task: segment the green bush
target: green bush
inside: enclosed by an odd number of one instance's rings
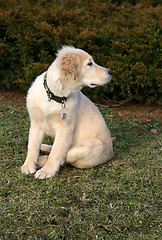
[[[34,78],[47,68],[55,58],[56,51],[63,45],[73,45],[90,53],[94,58],[97,63],[113,70],[113,78],[110,84],[103,88],[99,88],[92,91],[86,89],[83,91],[87,93],[95,100],[107,98],[117,100],[133,98],[141,102],[146,101],[160,103],[160,96],[162,85],[160,81],[161,71],[160,62],[161,58],[160,51],[160,33],[161,6],[158,1],[149,0],[145,1],[108,1],[104,0],[84,1],[80,0],[76,1],[67,0],[51,1],[45,1],[15,0],[11,1],[7,0],[1,0],[0,7],[0,69],[0,88],[9,88],[18,87],[26,91],[34,79]]]

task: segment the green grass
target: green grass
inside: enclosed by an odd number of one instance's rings
[[[117,118],[105,118],[113,136],[117,138],[114,144],[115,156],[113,160],[103,165],[90,169],[80,170],[67,165],[61,168],[58,176],[45,180],[34,179],[33,175],[28,176],[21,174],[20,167],[25,160],[29,125],[28,115],[26,109],[9,99],[4,101],[3,97],[0,97],[0,137],[1,183],[0,230],[1,234],[0,239],[31,239],[35,240],[56,239],[81,239],[104,239],[151,240],[161,240],[160,221],[160,185],[161,133],[156,135],[149,131],[153,128],[160,129],[160,120],[156,119],[147,123],[126,119],[122,120]],[[107,110],[101,108],[103,115]]]

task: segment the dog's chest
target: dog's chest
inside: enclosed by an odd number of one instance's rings
[[[55,121],[54,118],[49,118],[51,119],[47,118],[44,118],[40,123],[42,129],[45,133],[46,135],[54,138],[55,137],[56,127]]]
[[[30,108],[28,108],[31,119],[31,121],[33,120],[38,123],[46,135],[53,137],[55,137],[56,129],[58,125],[62,121],[61,117],[63,110],[62,106],[61,104],[57,104],[43,103],[38,105],[34,104],[31,106],[30,104]]]
[[[62,113],[63,110],[61,105],[54,104],[51,106],[44,106],[43,113],[43,118],[41,120],[41,127],[47,136],[55,137],[56,129],[61,122],[62,121],[61,117]]]

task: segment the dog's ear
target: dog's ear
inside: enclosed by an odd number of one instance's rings
[[[66,71],[67,71],[73,75],[73,79],[76,80],[77,72],[78,74],[79,62],[79,58],[77,54],[69,53],[67,53],[62,59],[62,69]]]

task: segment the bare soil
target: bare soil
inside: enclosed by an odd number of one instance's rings
[[[117,107],[114,108],[115,112],[118,112],[119,114],[119,116],[117,117],[125,118],[141,120],[146,121],[150,121],[154,119],[162,119],[162,107],[156,106],[149,106],[145,104],[141,104],[131,103],[126,105]]]

